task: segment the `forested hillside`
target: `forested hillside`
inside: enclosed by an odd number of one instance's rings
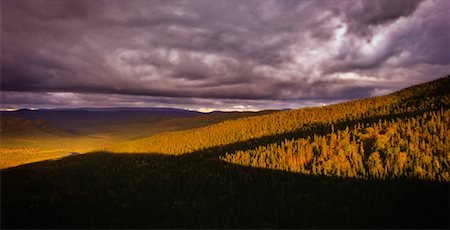
[[[411,118],[380,119],[378,123],[359,123],[345,129],[334,131],[326,135],[312,135],[305,138],[283,140],[282,144],[275,143],[244,151],[240,150],[233,153],[227,153],[222,159],[228,162],[248,166],[277,169],[316,175],[326,175],[361,178],[378,178],[383,179],[397,177],[416,177],[422,179],[450,181],[450,132],[449,128],[450,120],[450,110],[427,112]]]
[[[263,167],[315,174],[365,178],[370,177],[378,178],[411,176],[436,180],[449,180],[450,145],[449,138],[450,76],[438,80],[405,89],[390,95],[359,100],[329,106],[279,112],[266,115],[229,121],[201,128],[185,131],[164,133],[152,137],[124,143],[112,147],[108,150],[123,152],[152,152],[178,155],[225,145],[242,143],[241,149],[247,149],[252,146],[261,146],[255,149],[227,153],[222,159],[229,162],[252,166]]]

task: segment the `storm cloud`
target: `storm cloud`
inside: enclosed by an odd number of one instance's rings
[[[247,110],[294,108],[385,94],[408,86],[442,77],[450,73],[450,4],[448,0],[348,1],[219,1],[198,0],[186,1],[81,1],[2,0],[1,5],[1,107],[103,107],[118,106],[155,107],[162,106],[198,109],[205,108]]]

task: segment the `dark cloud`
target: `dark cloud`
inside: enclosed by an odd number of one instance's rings
[[[349,31],[365,35],[370,32],[370,26],[374,26],[381,25],[394,22],[400,18],[409,16],[415,12],[419,5],[423,0],[398,0],[394,1],[386,0],[379,0],[375,1],[356,2],[355,4],[351,4],[346,13],[345,14],[345,19],[349,25]]]
[[[188,107],[199,108],[201,104],[224,109],[235,106],[245,109],[308,105],[371,96],[393,91],[403,87],[437,78],[447,74],[450,66],[449,48],[450,34],[449,2],[445,0],[406,1],[340,1],[338,5],[333,1],[210,1],[206,0],[186,1],[108,1],[64,0],[60,1],[22,0],[3,0],[1,4],[1,64],[2,106],[61,105],[79,106],[83,104],[102,107],[129,104],[136,106],[164,105],[181,107],[183,103]]]

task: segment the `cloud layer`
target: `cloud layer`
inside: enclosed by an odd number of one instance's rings
[[[6,0],[1,3],[2,26],[1,77],[2,107],[52,107],[165,106],[189,108],[254,109],[297,107],[384,94],[411,85],[441,77],[450,73],[450,2],[445,0],[409,1],[342,1],[338,4],[334,1],[198,1],[70,1],[37,1]]]

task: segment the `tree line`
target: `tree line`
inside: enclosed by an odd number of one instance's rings
[[[248,166],[275,169],[314,175],[321,175],[356,178],[377,178],[382,179],[398,177],[411,177],[430,180],[450,181],[450,110],[442,110],[433,112],[426,112],[422,115],[410,118],[399,118],[391,120],[380,120],[376,123],[370,124],[356,124],[343,130],[336,130],[329,134],[320,136],[313,134],[305,138],[286,140],[280,143],[274,143],[249,150],[239,150],[221,157],[223,161]]]

